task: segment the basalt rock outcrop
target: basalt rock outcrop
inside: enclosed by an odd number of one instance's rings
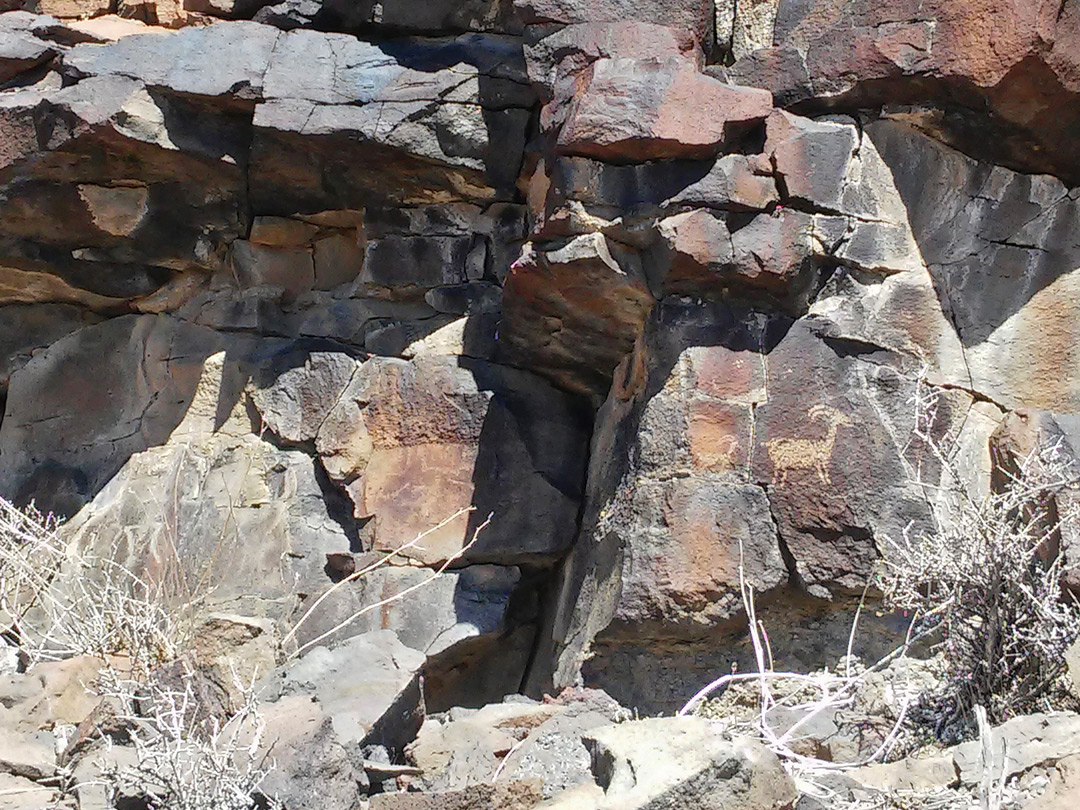
[[[535,697],[584,681],[645,712],[675,709],[713,674],[751,663],[739,579],[755,588],[778,661],[816,667],[847,645],[846,618],[891,538],[928,521],[936,463],[912,438],[916,389],[937,392],[935,432],[954,444],[966,476],[984,491],[1039,430],[1078,446],[1080,314],[1080,3],[973,0],[889,4],[824,0],[496,0],[442,1],[0,0],[0,495],[67,515],[64,537],[76,548],[117,556],[134,571],[203,587],[211,608],[277,624],[302,651],[390,639],[416,653],[408,677],[424,675],[428,709],[483,705],[521,690]],[[887,616],[866,618],[866,648],[889,644],[900,628]],[[333,586],[382,560],[369,578]],[[1059,538],[1065,553],[1079,556],[1076,537]]]

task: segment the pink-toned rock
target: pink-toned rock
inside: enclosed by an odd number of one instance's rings
[[[1030,172],[1052,172],[1075,184],[1080,176],[1080,148],[1071,136],[1080,121],[1076,101],[1080,86],[1080,9],[1069,3],[1004,0],[906,0],[885,4],[864,0],[811,0],[811,2],[779,2],[771,44],[777,46],[742,55],[729,72],[731,78],[771,89],[788,104],[812,97],[850,100],[862,108],[895,102],[920,105],[912,112],[924,129],[963,149]],[[954,110],[959,114],[940,115],[935,108]]]
[[[615,58],[599,60],[579,76],[576,91],[557,142],[560,153],[616,161],[640,161],[671,158],[705,158],[736,142],[748,129],[765,118],[772,110],[772,94],[761,90],[731,86],[699,72],[694,62],[684,59],[656,60]]]

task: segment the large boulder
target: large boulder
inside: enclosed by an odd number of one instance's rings
[[[794,784],[776,756],[759,743],[745,739],[731,739],[710,722],[696,718],[654,718],[597,729],[588,734],[585,741],[592,754],[596,781],[605,791],[598,808],[670,809],[692,806],[716,810],[733,806],[763,810],[780,810],[793,806],[797,795]]]
[[[902,112],[920,127],[966,150],[1025,171],[1056,173],[1074,184],[1080,171],[1080,153],[1068,134],[1077,126],[1076,95],[1080,88],[1076,48],[1080,31],[1080,10],[1072,3],[1018,3],[1007,0],[935,0],[926,3],[907,0],[887,5],[837,0],[781,0],[756,21],[760,31],[733,54],[738,57],[728,74],[738,82],[770,88],[787,104],[801,102],[803,107],[863,109],[889,103],[912,106]],[[751,18],[761,3],[738,4],[737,18]]]
[[[688,699],[710,675],[751,654],[733,641],[741,632],[743,582],[776,608],[771,647],[778,660],[811,667],[828,646],[814,623],[828,621],[829,606],[861,592],[880,552],[876,537],[899,536],[910,526],[928,526],[928,504],[912,473],[920,459],[927,477],[933,473],[933,462],[910,439],[915,414],[907,404],[921,367],[914,358],[879,348],[855,351],[831,337],[829,322],[818,316],[795,321],[688,302],[665,301],[649,324],[634,354],[619,367],[611,394],[597,418],[582,533],[563,572],[562,592],[554,626],[557,684],[571,684],[584,658],[586,680],[607,689],[623,703],[669,711]],[[954,391],[941,402],[939,431],[955,430],[972,410],[973,398]],[[862,634],[860,642],[875,650],[889,643],[887,629]],[[968,437],[977,447],[993,429],[992,422]]]
[[[426,563],[437,563],[459,553],[490,513],[494,517],[465,556],[466,561],[508,563],[554,559],[571,544],[583,480],[588,426],[576,400],[528,373],[478,360],[430,354],[410,361],[376,357],[357,367],[345,385],[347,369],[329,365],[311,368],[302,375],[319,403],[299,418],[310,426],[287,424],[288,414],[272,411],[267,395],[256,396],[268,425],[287,439],[314,438],[317,453],[330,478],[347,492],[356,518],[368,520],[365,532],[375,550],[394,551]],[[294,374],[270,385],[295,390]],[[408,546],[421,532],[429,532],[418,545]],[[327,411],[331,391],[337,398]]]
[[[1055,177],[1021,174],[972,159],[900,123],[878,122],[866,130],[890,170],[910,220],[912,233],[932,278],[939,309],[948,313],[960,342],[970,380],[964,383],[1007,408],[1030,407],[1059,412],[1075,412],[1079,406],[1074,377],[1062,373],[1074,344],[1080,245],[1074,227],[1080,217],[1080,201]]]
[[[733,146],[772,111],[772,96],[763,90],[731,86],[699,72],[696,63],[683,57],[670,60],[598,59],[579,76],[557,142],[558,152],[616,162],[639,162],[658,159],[708,157]]]
[[[220,407],[222,421],[235,406],[252,367],[242,359],[253,347],[253,340],[238,336],[227,336],[161,315],[119,317],[75,332],[50,345],[12,376],[0,436],[0,495],[25,501],[35,497],[48,509],[51,489],[71,493],[68,502],[77,508],[94,496],[116,474],[132,454],[164,444],[191,408],[204,375],[206,359],[218,352],[228,350],[213,384],[223,400],[209,407]]]
[[[640,334],[653,302],[638,253],[598,234],[588,234],[551,250],[528,249],[512,267],[505,285],[503,320],[500,338],[506,358],[516,364],[526,364],[553,379],[562,386],[582,393],[603,395],[609,387],[612,371]]]
[[[330,722],[337,739],[345,746],[380,745],[398,752],[414,738],[423,721],[423,702],[420,672],[425,660],[424,654],[405,646],[391,630],[382,630],[356,636],[333,648],[316,647],[298,661],[283,666],[267,677],[259,690],[263,699],[272,702],[299,696],[317,703]]]

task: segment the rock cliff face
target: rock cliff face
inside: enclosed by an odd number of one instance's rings
[[[1018,414],[1070,434],[1080,398],[1080,3],[1073,0],[859,0],[282,0],[0,0],[0,495],[64,513],[71,544],[121,556],[133,569],[202,588],[214,608],[291,624],[341,577],[389,553],[396,562],[323,603],[297,640],[389,630],[425,660],[430,706],[479,705],[515,691],[537,694],[583,680],[644,711],[671,710],[713,674],[745,660],[739,562],[773,628],[776,657],[812,665],[848,639],[833,627],[862,590],[887,538],[927,519],[927,494],[914,478],[934,472],[911,443],[914,387],[923,378],[940,390],[940,429],[957,437],[971,480],[989,486],[992,435]],[[428,571],[451,563],[440,584],[339,628],[358,606],[414,589]]]

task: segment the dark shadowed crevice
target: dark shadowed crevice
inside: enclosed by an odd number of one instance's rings
[[[805,594],[807,586],[798,570],[797,562],[780,529],[780,524],[771,499],[769,495],[769,483],[758,483],[764,494],[769,507],[770,515],[775,531],[780,554],[788,573],[789,586]]]

